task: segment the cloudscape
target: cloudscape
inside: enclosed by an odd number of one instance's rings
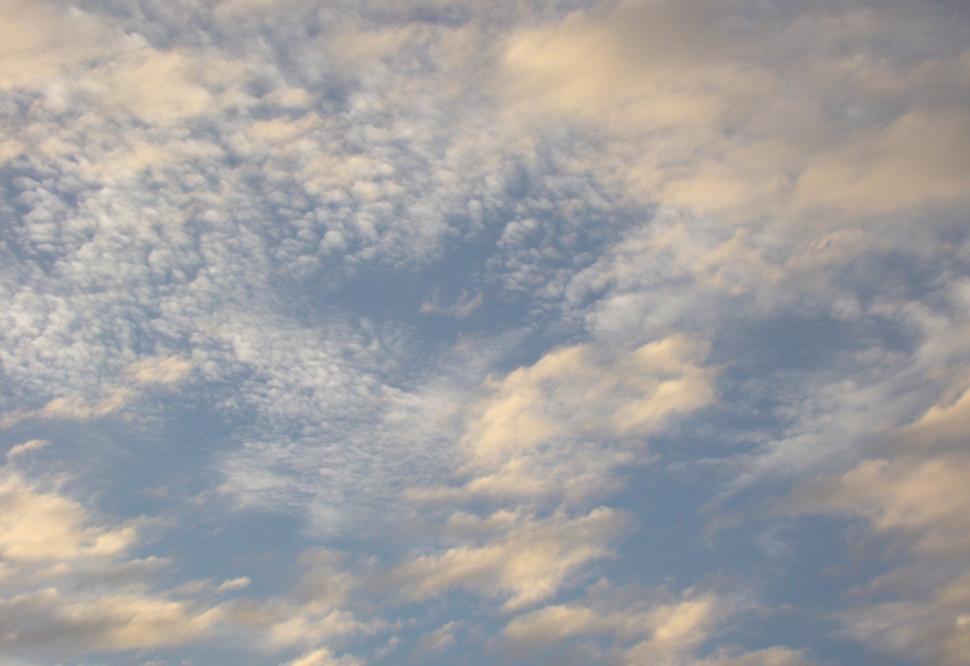
[[[0,663],[12,666],[362,666],[367,665],[966,666],[970,656],[970,6],[961,1],[539,0],[0,0]]]

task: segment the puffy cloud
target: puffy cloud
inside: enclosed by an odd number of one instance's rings
[[[847,516],[896,546],[892,573],[829,603],[844,635],[903,659],[948,664],[965,651],[965,435],[970,246],[961,225],[969,188],[966,12],[952,3],[905,4],[625,1],[610,3],[316,2],[49,3],[0,0],[0,122],[12,130],[0,142],[0,398],[9,464],[0,477],[0,598],[14,659],[98,650],[130,652],[192,643],[301,663],[354,663],[351,652],[393,623],[395,634],[385,645],[481,653],[479,616],[551,604],[509,620],[506,640],[576,646],[588,663],[796,664],[809,658],[796,650],[733,646],[725,599],[704,593],[612,604],[558,596],[615,556],[633,576],[699,577],[688,559],[663,572],[614,544],[619,534],[670,491],[679,510],[748,528],[796,482],[804,510]],[[172,557],[136,559],[140,521],[98,522],[92,506],[19,474],[39,463],[71,466],[85,497],[140,485],[146,467],[167,491],[150,494],[173,533],[160,547]],[[234,564],[283,559],[307,542],[350,543],[354,564],[395,590],[378,604],[347,567],[322,554],[293,588],[282,573],[184,581],[202,566],[194,545],[209,527]],[[233,533],[234,509],[295,512],[303,520],[272,547]],[[641,502],[617,491],[627,478],[661,471]],[[716,539],[706,547],[728,577],[744,568]],[[42,440],[60,441],[69,427],[79,444],[33,457]],[[457,588],[486,599],[472,611],[447,593]],[[434,600],[423,624],[401,600]],[[683,488],[721,472],[728,486],[704,483],[697,496]],[[174,580],[150,584],[162,569]]]
[[[340,657],[335,657],[331,651],[325,648],[320,648],[299,657],[287,663],[287,666],[358,666],[361,662],[349,655],[344,655]]]
[[[75,560],[81,558],[117,555],[131,546],[136,536],[135,526],[130,525],[113,528],[102,528],[92,524],[87,512],[81,504],[59,494],[39,490],[16,472],[5,471],[0,479],[0,504],[3,508],[0,519],[0,551],[4,558],[17,562],[47,561],[51,562]]]
[[[915,446],[928,448],[934,446],[959,444],[962,439],[966,437],[965,425],[970,421],[970,389],[963,392],[957,399],[951,402],[946,401],[932,405],[920,418],[903,430],[904,437],[913,441]]]
[[[0,576],[0,619],[3,648],[13,654],[80,654],[97,651],[117,651],[182,645],[209,636],[222,617],[218,606],[152,591],[146,581],[167,563],[157,558],[126,559],[139,540],[134,522],[111,525],[100,524],[80,502],[52,490],[41,490],[15,471],[5,470],[0,485],[0,553],[6,565]]]
[[[7,89],[24,85],[46,84],[64,68],[72,67],[103,55],[113,45],[122,41],[122,32],[103,19],[74,7],[66,8],[47,2],[32,2],[28,0],[5,0],[0,7],[1,24],[0,33],[0,58],[3,64],[0,70],[0,87]]]
[[[80,396],[72,395],[54,398],[37,410],[18,410],[7,414],[0,421],[0,425],[8,427],[20,421],[30,419],[53,419],[81,421],[111,416],[125,408],[145,391],[153,385],[173,385],[184,379],[192,367],[190,362],[178,357],[143,358],[128,367],[125,374],[127,379],[134,383],[134,386],[119,386],[107,387],[96,401],[90,401]]]
[[[4,26],[18,25],[20,29],[4,28],[4,67],[0,74],[0,86],[10,89],[24,88],[38,90],[46,95],[48,104],[59,110],[64,109],[72,96],[93,98],[102,113],[132,115],[146,122],[170,125],[231,104],[244,104],[248,98],[240,89],[245,77],[245,68],[238,60],[176,49],[161,50],[150,47],[142,35],[125,33],[121,22],[101,14],[57,6],[47,2],[32,3],[7,0],[0,9],[5,17]]]
[[[546,643],[560,641],[576,636],[617,634],[625,640],[636,642],[629,657],[632,662],[650,657],[662,660],[665,656],[679,653],[705,640],[707,627],[713,618],[717,600],[711,596],[693,598],[688,594],[686,599],[669,604],[662,604],[649,608],[620,609],[607,612],[582,605],[567,605],[549,606],[516,618],[505,627],[504,634],[511,641],[522,643]]]
[[[169,588],[156,584],[160,573],[172,574],[171,561],[156,557],[133,559],[131,553],[145,544],[138,526],[147,527],[144,521],[106,522],[77,500],[25,478],[22,474],[6,467],[0,480],[0,612],[3,649],[22,655],[81,654],[175,647],[203,640],[226,641],[244,634],[246,649],[267,652],[318,645],[328,639],[375,631],[382,623],[359,621],[345,606],[356,582],[329,551],[308,552],[299,563],[303,573],[298,585],[276,596],[255,598],[237,595],[252,583],[245,575],[220,582],[193,580]],[[213,601],[228,593],[235,593],[229,601]]]
[[[318,549],[304,553],[298,563],[302,574],[294,586],[280,594],[266,598],[235,598],[222,606],[227,629],[247,636],[253,648],[270,653],[296,648],[320,650],[322,654],[331,654],[323,646],[355,636],[372,634],[383,629],[386,624],[379,618],[367,620],[357,617],[351,609],[353,602],[352,596],[360,581],[347,569],[339,554],[332,551]]]
[[[970,471],[970,456],[955,453],[926,459],[903,457],[892,459],[869,459],[860,463],[837,479],[820,485],[810,491],[810,502],[817,507],[866,517],[876,530],[908,532],[918,537],[918,548],[929,551],[970,552],[970,520],[965,509],[970,503],[970,490],[965,482],[966,476]]]
[[[127,368],[127,374],[139,384],[171,384],[181,381],[190,371],[192,367],[191,362],[183,358],[175,356],[163,357],[143,358]]]
[[[751,652],[725,647],[703,658],[700,653],[703,646],[717,636],[726,622],[743,610],[731,597],[689,588],[676,596],[657,592],[639,595],[639,599],[631,601],[620,590],[611,590],[602,580],[583,601],[549,606],[517,616],[506,625],[502,637],[514,653],[529,654],[556,645],[570,645],[572,650],[589,651],[589,657],[601,663],[634,664],[776,664],[785,666],[810,663],[805,655],[781,646]]]
[[[245,82],[245,67],[240,62],[223,57],[175,50],[161,51],[149,47],[131,50],[121,62],[96,70],[89,85],[97,97],[101,109],[110,113],[117,110],[153,124],[170,125],[196,117],[210,114],[232,104],[244,104],[249,101],[241,89]]]
[[[970,550],[968,511],[970,500],[965,481],[970,471],[970,460],[963,449],[965,437],[956,426],[964,415],[967,392],[951,391],[912,421],[882,435],[884,443],[894,447],[894,457],[866,458],[843,473],[814,480],[795,493],[792,504],[802,511],[828,512],[862,518],[873,531],[902,544],[903,564],[897,564],[890,572],[857,589],[854,597],[885,599],[855,604],[837,614],[841,632],[885,652],[926,663],[945,665],[959,664],[970,646],[970,628],[963,612],[968,602],[968,575],[966,563]]]
[[[109,416],[124,408],[136,395],[134,391],[124,387],[112,389],[95,402],[90,402],[81,397],[73,396],[54,398],[38,410],[17,410],[4,415],[0,422],[3,427],[9,427],[22,420],[37,419],[87,420]]]
[[[955,666],[964,662],[970,648],[970,620],[966,610],[970,601],[970,576],[963,574],[930,591],[919,594],[908,594],[902,599],[853,608],[839,614],[841,633],[868,644],[877,651],[900,656],[922,663]]]
[[[100,525],[84,506],[63,494],[39,490],[17,473],[6,471],[0,486],[0,552],[5,564],[0,570],[0,638],[6,651],[26,655],[113,653],[154,648],[165,649],[206,640],[220,642],[243,639],[247,649],[267,653],[319,644],[330,639],[374,631],[382,626],[380,622],[362,622],[342,606],[355,582],[330,552],[308,554],[301,563],[304,573],[297,587],[271,598],[236,598],[216,603],[212,599],[247,588],[252,580],[241,576],[217,584],[210,581],[192,581],[166,589],[152,584],[160,572],[171,568],[171,563],[158,558],[130,559],[128,553],[141,545],[133,524]]]
[[[970,117],[963,109],[916,109],[896,119],[887,127],[863,133],[845,148],[819,158],[818,162],[810,164],[800,175],[793,194],[793,205],[798,208],[825,207],[845,210],[857,214],[886,212],[896,208],[941,203],[964,202],[967,184],[964,175],[970,165],[966,160],[966,142],[970,140]]]
[[[699,213],[716,213],[742,219],[763,214],[803,215],[822,209],[855,215],[890,212],[921,205],[966,203],[967,98],[956,91],[966,90],[967,56],[960,49],[957,28],[927,54],[918,36],[901,32],[898,26],[915,23],[938,29],[944,11],[918,13],[904,8],[828,7],[809,4],[795,11],[766,11],[752,3],[680,3],[628,0],[611,6],[577,10],[563,19],[515,33],[506,43],[502,89],[516,111],[544,118],[551,113],[580,121],[637,146],[623,155],[627,163],[620,167],[633,191],[647,200]],[[924,56],[912,60],[884,47],[884,39],[908,43]],[[816,40],[815,32],[837,24],[839,28],[829,40]]]
[[[504,608],[511,610],[530,605],[556,594],[582,566],[610,555],[609,543],[626,524],[626,518],[622,513],[606,508],[597,508],[586,515],[573,518],[557,515],[544,519],[502,513],[483,520],[501,525],[500,531],[480,545],[461,545],[436,553],[418,556],[400,565],[389,573],[390,579],[408,597],[420,600],[434,596],[454,587],[466,588],[488,596],[504,599]]]
[[[457,498],[464,496],[527,497],[558,496],[583,497],[609,483],[612,469],[631,462],[641,437],[659,432],[672,419],[713,403],[715,370],[703,365],[705,346],[687,336],[675,335],[646,344],[623,355],[605,352],[592,345],[579,345],[551,351],[531,366],[520,368],[499,379],[488,379],[484,385],[485,397],[472,406],[461,442],[467,458],[460,471],[471,478],[461,489],[444,488],[413,489],[410,496],[427,500]],[[618,446],[615,441],[633,440],[634,445]]]
[[[65,597],[52,587],[0,600],[0,613],[4,627],[3,643],[9,649],[40,647],[43,651],[57,650],[69,653],[93,651],[114,651],[179,645],[199,639],[209,631],[220,616],[218,609],[197,610],[185,602],[134,594],[111,594],[90,598]]]
[[[622,2],[613,9],[577,10],[558,23],[521,32],[510,39],[505,54],[510,96],[536,106],[536,112],[545,112],[549,107],[582,116],[595,122],[606,121],[649,128],[674,125],[703,126],[716,118],[726,100],[719,97],[727,91],[722,87],[705,94],[699,90],[701,81],[720,82],[731,68],[731,63],[718,64],[707,59],[724,42],[715,31],[706,29],[707,19],[714,18],[713,2],[687,8],[675,3]],[[697,39],[702,35],[710,40]]]
[[[488,386],[490,395],[477,407],[465,438],[475,460],[490,461],[503,458],[511,451],[533,448],[543,441],[567,434],[604,433],[607,437],[649,433],[659,428],[668,417],[697,409],[713,401],[712,372],[696,363],[703,354],[703,347],[681,335],[652,342],[618,358],[599,361],[590,347],[574,346],[551,352],[530,367],[519,369]]]

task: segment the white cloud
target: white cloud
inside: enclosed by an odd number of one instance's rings
[[[130,525],[106,529],[93,525],[82,505],[61,495],[37,489],[24,478],[15,472],[5,471],[0,478],[0,551],[5,559],[16,562],[59,561],[69,562],[81,558],[112,556],[122,552],[132,545],[136,536],[135,526]]]
[[[867,644],[878,652],[901,656],[918,662],[943,666],[957,666],[964,662],[970,648],[970,621],[965,611],[970,600],[970,576],[965,574],[946,582],[936,589],[902,599],[849,609],[839,614],[840,632]]]
[[[217,606],[153,591],[146,581],[167,563],[159,558],[127,559],[139,540],[135,523],[101,524],[81,503],[60,493],[38,488],[18,473],[7,470],[0,480],[0,553],[6,565],[0,573],[0,622],[3,626],[4,649],[27,654],[79,654],[94,651],[116,651],[180,645],[209,636],[221,619],[221,612]]]
[[[687,8],[676,2],[628,1],[606,8],[579,9],[563,19],[514,33],[506,42],[502,89],[516,117],[524,112],[542,123],[552,114],[586,124],[628,144],[617,167],[636,196],[674,208],[741,219],[780,214],[817,219],[816,208],[854,215],[889,212],[921,205],[966,203],[967,108],[965,60],[954,30],[935,52],[913,63],[884,46],[889,43],[922,46],[917,35],[899,30],[899,25],[921,24],[946,34],[934,12],[913,12],[907,9],[807,6],[791,12],[766,12],[752,3],[696,3]],[[835,39],[817,40],[817,32],[839,25]]]
[[[224,581],[218,585],[217,590],[221,592],[237,591],[238,590],[244,589],[250,585],[251,581],[249,577],[238,577]]]
[[[4,644],[9,648],[41,647],[45,650],[59,649],[68,653],[78,651],[114,651],[178,645],[202,638],[220,617],[218,609],[199,611],[184,602],[134,594],[109,594],[91,598],[66,598],[54,588],[47,588],[30,593],[0,599],[0,612],[5,628]]]
[[[530,605],[554,595],[588,563],[610,556],[610,544],[627,522],[624,514],[607,508],[596,508],[587,515],[571,518],[558,514],[546,519],[538,519],[526,516],[502,514],[509,521],[499,532],[479,545],[461,545],[436,553],[418,556],[400,565],[389,573],[390,580],[405,596],[419,600],[435,596],[451,588],[461,587],[504,600],[504,609],[511,610]]]
[[[796,511],[823,512],[861,518],[872,531],[898,543],[904,559],[886,574],[857,589],[854,596],[865,601],[837,613],[842,633],[869,644],[879,651],[927,663],[945,665],[958,664],[970,647],[970,628],[959,619],[969,598],[967,561],[970,551],[968,512],[970,500],[965,480],[970,472],[970,460],[963,449],[965,437],[953,428],[964,413],[967,393],[962,382],[912,420],[880,434],[883,447],[889,447],[893,457],[864,458],[843,472],[809,482],[796,492],[790,506]]]
[[[337,556],[328,552],[308,553],[299,564],[304,572],[297,586],[271,598],[249,598],[234,594],[230,601],[215,603],[212,598],[248,588],[250,577],[236,577],[217,584],[210,581],[191,581],[171,588],[159,588],[155,582],[161,572],[171,573],[171,562],[155,557],[132,559],[130,552],[144,545],[134,520],[118,524],[99,522],[83,504],[58,492],[41,489],[18,473],[7,470],[0,479],[0,623],[4,626],[3,647],[27,655],[76,654],[167,648],[203,641],[241,641],[250,650],[269,652],[313,645],[332,638],[376,631],[382,623],[360,621],[344,607],[356,581],[340,567]]]
[[[0,88],[8,89],[24,85],[47,84],[64,69],[101,56],[122,40],[122,35],[117,28],[101,18],[74,8],[59,7],[53,3],[24,0],[5,0],[0,6],[0,82]]]
[[[711,655],[703,656],[703,646],[719,635],[725,624],[744,609],[728,596],[689,588],[676,597],[658,592],[630,595],[601,581],[589,591],[588,597],[582,601],[548,606],[513,618],[503,630],[502,637],[515,654],[527,655],[537,653],[556,645],[569,645],[569,651],[589,652],[588,658],[599,663],[634,664],[724,664],[805,665],[810,662],[804,654],[780,646],[752,652],[723,647]]]
[[[245,105],[250,101],[242,90],[246,79],[245,64],[220,56],[174,50],[162,51],[150,48],[141,48],[125,53],[126,59],[95,71],[90,82],[90,87],[102,110],[111,113],[117,110],[153,124],[172,125],[194,117],[212,114],[232,105]]]
[[[478,496],[521,498],[551,496],[581,498],[610,484],[613,470],[632,461],[633,454],[643,449],[642,438],[660,431],[673,419],[713,403],[715,370],[704,366],[705,345],[685,335],[673,335],[625,353],[606,352],[593,345],[578,345],[549,352],[533,365],[520,368],[499,379],[490,378],[484,383],[484,397],[470,407],[467,424],[460,441],[466,459],[459,471],[470,479],[460,488],[415,488],[409,495],[418,500],[444,500]]]
[[[191,362],[183,358],[175,356],[155,357],[141,359],[127,368],[127,374],[139,384],[173,384],[182,380],[191,370],[192,366]]]
[[[8,450],[6,456],[8,460],[27,453],[31,451],[35,451],[50,445],[50,440],[32,439],[15,445]]]
[[[780,647],[771,647],[769,648],[745,652],[741,650],[732,650],[726,649],[721,651],[715,656],[708,657],[695,662],[695,666],[809,666],[818,662],[808,658],[803,651]]]
[[[455,630],[460,627],[461,622],[453,620],[446,623],[425,635],[419,641],[419,651],[423,654],[429,654],[445,650],[455,645],[456,641]]]
[[[970,492],[965,481],[970,471],[970,456],[955,453],[928,458],[900,457],[893,459],[866,459],[840,476],[809,491],[812,505],[822,509],[868,517],[873,528],[882,531],[900,531],[915,534],[918,538],[917,548],[929,551],[948,551],[970,553],[970,518],[965,510],[970,503]]]
[[[0,139],[0,349],[2,426],[11,430],[10,467],[35,463],[30,454],[65,427],[83,432],[79,485],[126,473],[144,438],[180,433],[188,412],[226,430],[200,444],[187,464],[174,446],[157,448],[161,483],[230,498],[232,506],[298,511],[308,524],[300,539],[347,537],[381,552],[401,598],[442,600],[437,612],[463,614],[444,593],[461,588],[514,610],[545,602],[553,605],[512,619],[507,633],[597,643],[598,656],[652,663],[795,664],[806,656],[784,648],[699,648],[719,630],[723,600],[703,594],[623,606],[556,599],[616,551],[611,544],[632,517],[592,505],[641,464],[668,455],[649,442],[678,428],[716,430],[731,491],[750,490],[753,504],[780,503],[769,482],[821,477],[803,508],[851,517],[899,546],[903,567],[890,601],[854,598],[842,619],[847,635],[928,662],[946,663],[965,650],[962,584],[966,551],[965,435],[970,246],[960,225],[970,190],[966,17],[951,5],[696,3],[624,1],[591,6],[441,2],[314,3],[301,0],[62,5],[0,0],[0,118],[11,136]],[[297,589],[260,599],[246,576],[150,586],[136,521],[98,522],[90,506],[8,469],[0,477],[0,593],[14,644],[27,651],[137,650],[254,634],[244,648],[295,658],[294,664],[356,663],[343,644],[385,626],[354,607],[357,584],[342,566],[320,562]],[[425,633],[428,646],[461,648],[477,634],[455,614],[421,627],[405,617],[394,631]],[[375,279],[414,282],[425,302],[409,301],[401,318]],[[387,549],[388,527],[413,516],[444,524]],[[192,377],[185,393],[167,393],[162,415],[150,398]],[[181,531],[164,549],[192,558]],[[168,521],[186,498],[168,496],[160,518]],[[789,328],[831,323],[831,328],[798,337]],[[219,524],[226,504],[212,503],[204,517]],[[464,337],[448,352],[441,338],[454,328]],[[708,405],[725,423],[706,423]]]
[[[305,654],[287,663],[287,666],[358,666],[361,662],[349,655],[344,655],[340,657],[335,657],[331,651],[326,648],[321,648]]]
[[[134,382],[135,386],[110,386],[105,388],[97,400],[91,401],[77,395],[71,395],[54,398],[37,410],[19,410],[8,413],[0,421],[2,427],[9,427],[20,421],[31,419],[75,420],[81,421],[111,416],[121,411],[140,397],[142,393],[153,386],[164,385],[173,385],[185,378],[192,367],[191,363],[182,358],[174,357],[148,358],[142,359],[129,366],[125,372],[125,379]]]

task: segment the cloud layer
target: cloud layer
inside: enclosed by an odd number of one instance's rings
[[[467,2],[444,0],[331,2],[241,0],[153,2],[0,0],[0,580],[0,661],[16,664],[342,664],[563,663],[804,666],[817,663],[964,664],[970,654],[967,419],[970,414],[970,50],[970,13],[959,3],[812,2],[777,6],[751,1]]]

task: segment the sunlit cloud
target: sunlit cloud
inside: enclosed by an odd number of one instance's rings
[[[962,665],[970,653],[967,420],[970,415],[970,235],[970,15],[960,3],[677,1],[543,2],[230,0],[123,3],[0,0],[0,577],[0,662],[14,664],[243,663],[303,666],[466,663],[793,666],[834,663]]]

